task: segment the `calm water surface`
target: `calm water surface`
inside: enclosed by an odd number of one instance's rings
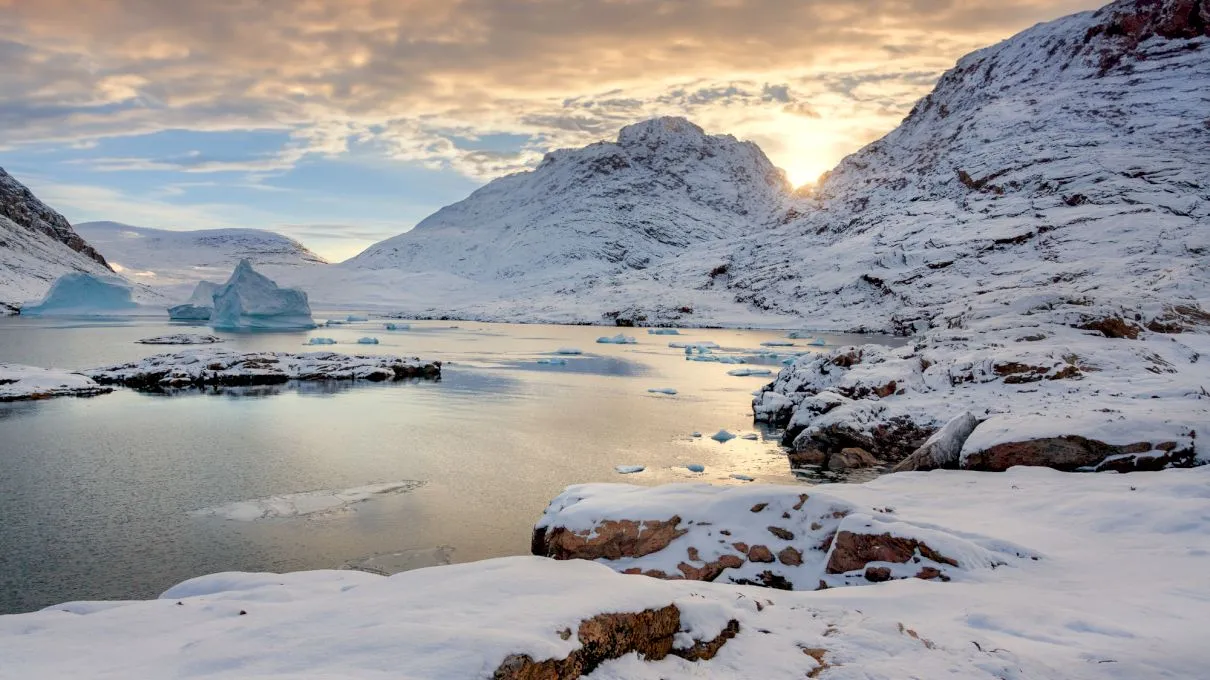
[[[784,332],[686,329],[680,337],[647,335],[642,329],[625,329],[639,345],[596,345],[595,338],[618,332],[610,328],[427,322],[412,322],[411,330],[390,332],[374,321],[302,333],[231,335],[218,347],[246,350],[373,352],[413,355],[446,361],[442,381],[368,385],[332,384],[209,393],[148,394],[125,390],[94,398],[0,404],[0,613],[26,611],[70,599],[152,598],[174,583],[197,575],[227,570],[280,571],[351,566],[387,571],[528,552],[531,526],[550,499],[570,483],[601,481],[647,484],[693,480],[740,485],[729,475],[740,472],[763,482],[795,482],[774,434],[753,428],[749,394],[771,378],[727,376],[734,365],[691,362],[668,342],[709,340],[749,356]],[[0,320],[0,362],[83,369],[182,348],[136,345],[139,338],[176,332],[210,332],[152,320],[100,321],[5,318]],[[272,496],[409,480],[423,483],[410,491],[381,494],[338,511],[244,521],[195,514],[199,509]],[[561,367],[536,363],[565,345],[585,351]],[[718,444],[706,437],[722,428],[759,438]],[[341,344],[320,348],[302,347],[309,336],[335,337]],[[381,339],[377,348],[347,344],[367,334]],[[618,475],[614,465],[646,465],[641,474]],[[676,397],[647,393],[648,388],[675,387]],[[688,462],[707,466],[703,475],[686,471]],[[842,336],[822,336],[833,344],[853,341]],[[785,353],[815,348],[762,348]]]

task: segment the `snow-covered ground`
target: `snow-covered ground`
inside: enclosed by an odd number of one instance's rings
[[[186,387],[208,385],[249,385],[283,383],[292,380],[357,380],[378,381],[420,377],[434,378],[440,375],[441,362],[387,355],[347,355],[331,352],[292,353],[278,352],[248,352],[211,348],[204,348],[151,356],[137,361],[83,371],[101,384],[118,384],[142,388]]]
[[[43,399],[61,396],[92,396],[111,392],[113,388],[103,386],[86,376],[79,373],[7,363],[0,363],[0,402],[9,401]]]
[[[0,617],[0,677],[45,679],[86,677],[521,678],[543,659],[562,671],[578,663],[593,678],[929,678],[1071,680],[1201,677],[1205,665],[1203,631],[1210,616],[1206,577],[1210,546],[1210,468],[1124,475],[1072,475],[1044,469],[1017,469],[1000,474],[948,471],[887,476],[863,485],[830,485],[827,494],[855,506],[883,508],[889,515],[965,538],[982,535],[1020,546],[1037,557],[962,573],[948,582],[904,579],[860,587],[805,592],[618,574],[604,564],[519,557],[416,570],[388,577],[352,571],[321,571],[286,574],[216,574],[186,581],[151,601],[66,603],[41,612]],[[660,503],[634,502],[627,485],[616,486],[619,504],[600,508],[630,519]],[[713,516],[720,530],[735,517],[728,514]],[[685,551],[687,535],[673,545]],[[687,505],[695,516],[706,506]],[[735,533],[728,540],[754,540]]]

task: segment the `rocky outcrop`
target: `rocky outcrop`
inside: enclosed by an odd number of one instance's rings
[[[28,230],[43,234],[102,266],[107,270],[111,270],[104,257],[75,232],[66,218],[37,199],[31,191],[0,168],[0,216],[8,218],[11,222]]]
[[[963,444],[981,421],[972,414],[967,412],[954,418],[934,434],[919,448],[893,468],[892,472],[915,471],[924,471],[941,468],[952,468],[957,467]]]
[[[558,527],[550,529],[543,527],[535,528],[531,543],[531,550],[534,554],[560,559],[602,559],[615,560],[627,557],[641,557],[665,549],[674,539],[683,535],[688,531],[677,528],[681,521],[680,516],[674,516],[667,520],[648,520],[644,521],[622,520],[601,522],[591,534],[586,535]]]
[[[84,375],[65,371],[14,364],[0,363],[0,402],[41,400],[64,396],[89,397],[108,393],[114,390],[110,387],[103,386]]]
[[[675,637],[681,629],[681,612],[675,604],[658,609],[651,609],[633,613],[606,613],[584,620],[579,624],[576,636],[581,646],[562,659],[535,660],[527,655],[508,656],[492,675],[493,680],[573,680],[593,672],[603,662],[634,653],[649,661],[657,661],[672,655],[691,661],[710,660],[726,643],[740,632],[739,622],[732,619],[714,639],[704,641],[694,640],[692,647],[680,648],[674,647]],[[570,637],[569,629],[560,634]]]
[[[280,352],[243,352],[219,349],[194,349],[176,353],[155,355],[139,361],[87,370],[83,372],[101,384],[117,384],[138,389],[159,390],[177,388],[196,388],[219,385],[236,386],[281,384],[292,381],[360,380],[374,382],[401,380],[415,378],[440,379],[442,362],[428,362],[415,358],[408,359],[396,356],[346,355],[329,352],[295,354]]]
[[[1017,465],[1044,466],[1067,471],[1081,470],[1126,472],[1159,470],[1168,467],[1186,467],[1196,463],[1196,451],[1192,445],[1183,445],[1175,441],[1155,442],[1143,441],[1120,445],[1114,445],[1077,435],[1066,435],[1000,443],[984,449],[970,452],[963,457],[961,468],[970,470],[1003,471]]]

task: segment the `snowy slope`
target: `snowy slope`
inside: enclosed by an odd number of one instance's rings
[[[41,202],[23,185],[0,168],[0,314],[23,303],[41,298],[60,275],[74,271],[113,275],[105,259],[76,232],[63,216]]]
[[[741,300],[807,317],[809,325],[907,331],[909,327],[961,327],[971,319],[1000,314],[1006,306],[1064,307],[1123,306],[1151,318],[1163,304],[1205,305],[1210,299],[1210,65],[1209,6],[1197,2],[1122,0],[1106,7],[1038,25],[999,44],[963,57],[894,132],[845,159],[808,199],[793,208],[779,231],[754,237],[733,253],[730,286]]]
[[[594,287],[607,284],[612,277],[646,269],[696,243],[730,240],[768,227],[783,209],[788,187],[783,172],[773,166],[756,145],[723,135],[709,135],[682,118],[661,118],[623,128],[616,142],[601,142],[581,149],[552,151],[534,171],[515,174],[493,181],[463,201],[440,210],[408,232],[375,245],[340,266],[349,280],[364,276],[365,271],[440,272],[442,285],[420,288],[436,296],[448,295],[450,277],[456,277],[456,288],[467,292],[463,309],[507,309],[521,315],[543,310],[542,297],[569,298],[595,298]],[[561,318],[555,302],[547,318]]]
[[[219,281],[226,280],[241,259],[249,259],[257,268],[277,277],[278,272],[326,264],[325,260],[294,240],[274,232],[240,228],[187,231],[176,231],[132,226],[115,222],[87,222],[76,225],[76,230],[106,256],[116,269],[139,282],[176,292],[182,300],[199,280]]]

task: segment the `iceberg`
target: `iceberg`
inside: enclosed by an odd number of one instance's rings
[[[814,346],[825,346],[828,344],[822,339],[816,339],[807,344]]]
[[[561,347],[555,351],[555,354],[560,355],[580,355],[583,353],[580,349],[572,347]]]
[[[357,340],[357,344],[375,345],[379,344],[379,340],[374,337],[362,337]]]
[[[734,473],[730,475],[730,478],[742,481],[749,482],[754,481],[755,478],[745,474]]]
[[[350,323],[357,322],[364,322],[368,321],[368,317],[364,315],[348,315],[345,320]]]
[[[649,393],[653,393],[669,395],[675,395],[678,393],[676,389],[672,388],[650,388],[646,391]]]
[[[637,344],[637,340],[633,337],[632,337],[620,334],[613,336],[608,336],[600,337],[595,341],[599,344]]]
[[[680,335],[679,330],[674,328],[654,328],[646,330],[649,335]]]
[[[213,294],[214,310],[209,323],[213,328],[223,330],[265,331],[310,329],[315,327],[306,293],[298,289],[284,289],[268,278],[254,271],[249,259],[242,259],[226,284]]]
[[[615,471],[620,474],[631,474],[645,471],[645,467],[640,465],[619,465],[615,467]]]
[[[307,344],[312,345],[331,345],[336,344],[337,341],[335,339],[324,337],[313,337],[309,339]]]
[[[410,330],[410,324],[385,323],[384,329],[389,331]]]
[[[772,371],[768,369],[746,368],[741,368],[728,371],[728,375],[737,377],[758,376],[768,376],[772,374]]]
[[[685,466],[687,470],[692,471],[690,472],[700,473],[705,471],[705,467],[700,464],[689,464]]]
[[[736,437],[735,435],[723,429],[714,434],[710,438],[721,443],[724,443]]]
[[[124,281],[116,277],[102,276],[81,272],[70,272],[59,277],[39,304],[23,308],[21,314],[26,316],[100,314],[136,310],[139,306],[133,301],[131,287]]]
[[[741,436],[742,439],[746,440],[750,440],[754,441],[759,439],[759,435],[753,433],[749,433]]]
[[[213,297],[215,292],[220,288],[219,284],[207,281],[199,281],[190,298],[184,303],[168,308],[168,312],[171,320],[186,321],[205,321],[210,319],[214,306]]]

